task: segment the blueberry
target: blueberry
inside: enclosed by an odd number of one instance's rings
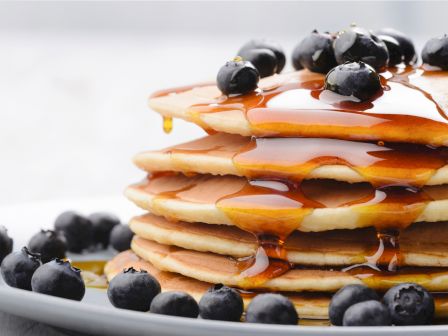
[[[276,72],[279,73],[283,70],[286,62],[286,57],[284,52],[281,46],[275,42],[267,39],[254,39],[249,41],[240,48],[238,55],[243,54],[245,50],[250,49],[268,49],[272,51],[275,55],[277,59],[277,63]]]
[[[448,70],[448,35],[445,34],[443,37],[430,39],[425,45],[422,52],[422,58],[424,63],[434,66],[439,67],[443,70]]]
[[[390,312],[393,324],[398,325],[424,325],[429,324],[433,321],[435,307],[434,306],[434,299],[430,293],[420,285],[412,283],[403,283],[389,289],[383,297],[383,302]]]
[[[110,234],[110,243],[112,247],[116,250],[120,252],[131,249],[130,248],[132,239],[133,239],[134,234],[131,230],[128,225],[124,225],[120,224],[121,225],[115,225]]]
[[[277,59],[273,51],[269,49],[247,49],[242,51],[242,52],[239,56],[245,61],[252,63],[254,67],[258,70],[260,77],[265,77],[270,76],[276,73],[277,65]]]
[[[388,310],[381,302],[374,300],[370,300],[357,303],[348,308],[345,313],[343,317],[343,326],[391,326],[391,318]]]
[[[158,281],[144,270],[138,271],[131,267],[131,268],[126,269],[121,273],[117,275],[111,280],[107,291],[108,297],[113,306],[119,308],[145,312],[149,311],[151,303],[155,296],[161,292],[161,288]]]
[[[333,48],[333,36],[327,33],[320,33],[315,29],[311,34],[304,38],[294,50],[293,52],[292,59],[293,65],[296,70],[303,68],[303,67],[311,71],[325,74],[332,68],[337,65]]]
[[[158,314],[175,316],[193,318],[197,318],[199,313],[199,308],[197,303],[192,296],[183,292],[171,291],[162,293],[156,296],[153,300],[150,307],[150,312],[153,313]]]
[[[275,324],[290,325],[296,325],[298,321],[298,315],[294,306],[290,300],[282,295],[269,293],[265,294],[260,294],[254,297],[247,308],[246,317],[246,322],[253,323]]]
[[[45,264],[44,264],[37,269],[31,279],[31,286],[33,291],[40,293],[54,296],[79,301],[81,301],[85,293],[85,285],[81,275],[81,271],[74,267],[72,267],[69,261],[64,261],[60,259],[55,259]]]
[[[208,290],[203,296],[199,302],[200,317],[204,319],[230,321],[239,321],[244,310],[244,306],[242,298],[238,291],[223,285],[215,285]]]
[[[120,224],[120,219],[116,216],[112,214],[103,212],[100,212],[91,214],[88,218],[92,223],[93,229],[93,243],[96,245],[100,244],[103,248],[107,248],[109,244],[110,234],[112,230],[115,226]]]
[[[40,256],[41,255],[32,253],[24,246],[21,251],[16,252],[12,253],[5,257],[1,264],[1,273],[4,280],[9,286],[13,287],[27,290],[31,290],[31,279],[36,269],[41,265]]]
[[[386,35],[378,35],[378,38],[382,40],[385,43],[388,50],[389,56],[388,66],[394,66],[403,62],[404,58],[404,56],[400,45],[398,41],[393,37]]]
[[[65,258],[67,249],[67,243],[66,239],[64,235],[58,232],[50,230],[42,230],[31,238],[28,244],[28,247],[32,252],[40,254],[42,262],[45,263],[53,259],[58,258]]]
[[[230,61],[220,68],[217,77],[217,84],[222,93],[227,95],[232,94],[246,94],[256,89],[260,77],[257,70],[250,62],[242,61],[241,57],[237,57],[232,61]]]
[[[338,326],[342,326],[343,322],[343,318],[344,314],[349,307],[357,303],[372,300],[379,300],[379,298],[375,291],[370,288],[366,286],[362,285],[352,284],[354,285],[348,285],[342,288],[337,292],[333,296],[330,303],[329,308],[329,316],[330,322],[334,325]]]
[[[338,64],[355,61],[361,61],[370,65],[377,70],[382,70],[387,66],[388,58],[388,51],[385,43],[376,36],[364,29],[357,27],[352,27],[339,34],[334,43],[334,51],[336,60]]]
[[[371,66],[362,62],[352,62],[350,63],[346,63],[338,66],[329,71],[325,80],[325,89],[332,91],[340,95],[350,97],[354,97],[362,101],[371,99],[381,91],[381,84],[379,76]]]
[[[12,252],[13,244],[13,240],[8,236],[6,228],[4,226],[0,226],[0,264],[4,258],[9,254]]]
[[[403,33],[397,30],[390,28],[384,28],[375,32],[376,35],[389,36],[397,40],[401,48],[404,59],[403,59],[406,64],[415,63],[417,59],[416,51],[412,40]]]
[[[86,249],[91,245],[93,233],[92,223],[85,217],[72,211],[68,211],[61,214],[56,218],[55,223],[55,231],[62,232],[67,240],[68,250],[72,252],[79,253]]]

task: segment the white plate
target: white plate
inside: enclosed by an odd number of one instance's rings
[[[254,336],[280,336],[299,335],[303,336],[360,335],[371,336],[376,335],[419,336],[423,334],[427,336],[448,335],[448,325],[409,327],[354,327],[348,328],[336,327],[283,326],[240,323],[234,323],[162,316],[116,309],[111,306],[104,290],[88,289],[83,302],[76,302],[11,288],[0,282],[0,311],[24,317],[58,327],[90,334],[107,335],[127,335],[200,336]],[[126,221],[130,216],[141,212],[120,197],[110,197],[101,199],[33,203],[0,207],[0,223],[6,226],[15,242],[15,249],[18,249],[25,244],[31,236],[41,228],[51,228],[54,219],[60,212],[70,209],[76,210],[87,214],[96,211],[112,211]]]

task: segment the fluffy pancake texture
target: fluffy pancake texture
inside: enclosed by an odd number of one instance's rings
[[[125,268],[133,267],[137,269],[143,269],[147,271],[157,278],[161,285],[163,291],[185,291],[190,293],[198,302],[203,294],[212,285],[208,283],[203,282],[174,273],[159,270],[150,263],[140,258],[130,251],[126,251],[117,255],[106,265],[105,272],[109,281],[117,274]],[[330,295],[327,293],[283,293],[293,302],[299,314],[302,318],[317,319],[328,319],[328,307],[330,300]],[[448,306],[446,303],[446,295],[440,294],[435,294],[436,312],[436,317],[443,318],[448,316]],[[246,307],[250,302],[252,295],[243,295],[243,299]]]
[[[256,125],[251,123],[243,110],[239,108],[228,108],[222,111],[211,113],[192,113],[191,108],[195,106],[210,104],[218,102],[221,94],[215,85],[198,87],[177,93],[149,98],[149,106],[154,110],[167,117],[181,118],[195,123],[208,130],[247,136],[255,135],[311,137],[335,138],[353,140],[375,140],[430,144],[436,146],[443,146],[448,144],[447,123],[446,114],[448,103],[447,83],[448,79],[444,74],[433,74],[421,76],[412,76],[412,85],[417,86],[433,98],[435,102],[431,102],[417,90],[413,90],[406,95],[399,85],[391,90],[396,97],[397,101],[389,102],[389,92],[384,92],[384,97],[378,98],[385,101],[385,110],[377,114],[362,110],[358,113],[347,113],[343,110],[336,110],[334,114],[329,109],[328,105],[323,106],[317,105],[316,109],[321,115],[320,122],[314,121],[315,113],[306,113],[301,117],[290,122],[291,113],[286,109],[293,109],[288,104],[276,106],[277,122],[269,124],[261,113]],[[278,87],[287,83],[304,84],[323,79],[323,75],[312,73],[306,70],[302,70],[298,72],[276,75],[262,79],[259,84],[260,89],[267,90]],[[414,109],[417,103],[413,104],[412,97],[422,102],[422,109],[430,109],[436,102],[442,112],[438,115],[426,116],[427,112],[418,110],[414,113],[409,110]],[[391,119],[392,112],[388,108],[393,105],[400,105],[398,118]],[[423,132],[416,132],[416,124],[427,131]],[[409,116],[406,121],[400,114]],[[302,109],[310,109],[304,103]],[[351,123],[346,123],[349,118]],[[304,100],[298,100],[300,104]]]
[[[443,269],[437,269],[421,270],[417,268],[409,272],[404,271],[376,276],[357,276],[350,273],[336,270],[314,268],[292,269],[281,275],[262,283],[248,282],[242,277],[237,260],[220,255],[209,253],[199,252],[161,244],[135,236],[131,247],[135,254],[148,261],[160,270],[179,273],[187,277],[211,283],[222,283],[229,286],[240,287],[246,289],[260,289],[274,291],[299,292],[334,292],[343,287],[350,284],[364,284],[377,290],[384,291],[398,283],[405,282],[415,282],[421,284],[430,291],[444,291],[448,286],[448,272]]]
[[[306,179],[331,179],[353,183],[360,182],[369,182],[356,168],[344,163],[346,156],[354,160],[361,169],[367,169],[361,165],[371,165],[368,169],[368,173],[377,177],[388,173],[397,180],[410,180],[414,179],[427,185],[436,185],[448,183],[448,167],[445,163],[446,159],[441,154],[439,159],[434,158],[433,153],[418,154],[419,150],[425,151],[425,147],[414,146],[394,152],[394,157],[379,158],[390,150],[386,148],[381,152],[382,147],[375,144],[331,139],[258,139],[257,142],[265,143],[270,142],[270,146],[261,147],[254,156],[258,157],[258,162],[251,162],[244,165],[244,153],[252,143],[250,138],[230,134],[218,133],[213,135],[158,151],[146,151],[135,156],[134,161],[138,167],[149,172],[160,171],[174,171],[186,173],[194,173],[220,175],[233,175],[249,177],[256,175],[261,176],[270,176],[295,179],[304,167],[310,166],[314,168],[306,174]],[[296,161],[300,161],[303,156],[310,161],[298,167]],[[323,164],[315,164],[312,160],[321,159],[319,155],[326,157]],[[438,165],[434,167],[428,167],[427,161],[437,160]],[[330,157],[328,147],[332,147],[334,157]],[[345,156],[341,156],[341,152],[346,152]],[[266,153],[260,153],[266,149]]]
[[[142,238],[155,241],[161,244],[177,246],[185,249],[226,255],[238,258],[247,257],[255,254],[258,245],[255,236],[236,227],[223,225],[210,225],[202,223],[171,222],[162,217],[149,214],[133,218],[129,225],[136,235]],[[288,260],[294,264],[313,266],[339,266],[359,264],[365,262],[365,256],[373,255],[378,247],[375,229],[371,228],[366,229],[344,230],[336,230],[317,233],[307,232],[295,232],[287,240],[285,244]],[[448,267],[448,222],[438,223],[417,223],[402,231],[400,235],[400,250],[403,260],[403,266],[441,266]]]
[[[243,178],[232,176],[218,176],[204,175],[189,177],[182,175],[170,175],[157,178],[154,183],[150,180],[129,187],[126,191],[127,197],[137,205],[153,213],[170,219],[191,222],[201,222],[211,224],[218,224],[235,225],[234,221],[216,205],[217,201],[226,196],[239,192],[248,181]],[[351,201],[356,200],[370,192],[372,188],[366,184],[350,184],[331,181],[314,180],[302,182],[302,189],[310,189],[309,194],[313,199],[327,206],[322,208],[313,208],[297,226],[298,230],[307,232],[311,231],[315,232],[339,229],[352,229],[366,227],[374,225],[378,214],[373,213],[368,203],[353,205],[349,205]],[[419,203],[423,211],[415,218],[414,222],[435,222],[448,220],[448,185],[441,186],[430,186],[423,188],[424,192],[431,196],[432,200],[425,204]],[[279,216],[280,212],[275,211],[271,214],[265,213],[264,221],[268,221]],[[179,191],[173,198],[172,190]],[[413,210],[413,203],[406,207]],[[249,211],[247,219],[251,220],[251,215]],[[375,213],[383,208],[377,207]],[[384,205],[387,209],[389,203]],[[273,204],[273,210],[277,210]]]

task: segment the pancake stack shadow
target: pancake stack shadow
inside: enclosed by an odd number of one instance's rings
[[[130,226],[136,235],[132,243],[132,251],[123,252],[107,264],[106,273],[109,279],[126,267],[145,269],[159,279],[163,290],[183,290],[199,299],[211,284],[221,283],[240,289],[247,303],[258,292],[282,292],[294,302],[301,318],[327,319],[330,295],[346,285],[363,283],[381,292],[401,282],[415,282],[436,293],[436,314],[440,317],[448,317],[445,293],[448,289],[448,154],[444,146],[448,140],[448,122],[442,113],[447,107],[434,98],[446,94],[443,77],[426,75],[413,69],[406,69],[398,73],[390,72],[387,81],[390,89],[371,104],[335,106],[319,98],[323,87],[323,76],[305,70],[261,79],[259,91],[238,97],[223,97],[215,85],[202,85],[164,91],[151,96],[149,105],[164,117],[164,127],[171,128],[171,118],[182,118],[200,125],[211,134],[197,140],[162,150],[139,153],[133,161],[149,175],[144,180],[127,188],[126,197],[149,213],[132,219]]]

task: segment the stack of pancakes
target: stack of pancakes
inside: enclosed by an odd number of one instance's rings
[[[344,101],[323,89],[324,77],[306,70],[263,78],[256,92],[238,96],[223,96],[215,85],[204,84],[159,92],[150,98],[149,105],[165,117],[165,126],[175,117],[189,120],[203,127],[210,135],[197,140],[158,151],[143,152],[135,157],[135,164],[149,174],[145,180],[128,188],[126,196],[149,213],[132,219],[130,226],[136,235],[132,243],[132,250],[120,254],[105,267],[109,279],[126,267],[144,268],[158,278],[164,290],[179,290],[188,292],[198,299],[211,284],[221,283],[240,289],[247,302],[258,292],[282,292],[294,302],[301,317],[320,319],[327,318],[330,295],[345,285],[363,283],[381,292],[401,282],[416,282],[436,293],[436,315],[448,317],[448,301],[443,293],[448,291],[448,159],[448,120],[445,113],[448,107],[447,76],[443,73],[430,73],[416,68],[398,68],[381,73],[384,93],[374,101],[361,103]]]

